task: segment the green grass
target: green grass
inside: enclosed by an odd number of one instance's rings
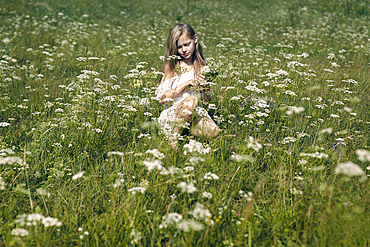
[[[77,1],[0,1],[0,166],[0,246],[129,246],[369,246],[370,198],[368,174],[370,156],[361,161],[355,150],[369,150],[370,100],[369,2],[343,1],[209,1],[170,1],[167,5],[160,1]],[[154,98],[168,30],[178,23],[190,23],[199,35],[208,65],[219,74],[213,79],[212,100],[204,105],[221,128],[221,134],[213,140],[185,135],[178,150],[172,150],[155,121],[163,108]],[[364,175],[351,176],[336,173],[336,167],[350,161],[358,165]],[[162,154],[161,164],[170,174],[165,174],[157,169],[149,171],[143,161],[152,162],[161,159],[146,151],[156,149]],[[210,152],[190,152],[186,146],[192,139],[200,143]],[[183,192],[179,183],[194,184],[197,190],[193,193]],[[31,217],[52,217],[50,226],[40,220],[31,221]],[[165,220],[172,212],[182,219],[176,223]],[[84,74],[83,70],[99,72],[81,80],[76,76]],[[287,115],[292,106],[305,108],[301,112]],[[189,220],[195,221],[194,230],[183,231]],[[206,179],[210,173],[217,175],[219,179]],[[131,193],[132,188],[142,188],[143,192]],[[27,230],[26,237],[13,229]],[[80,172],[84,172],[80,178],[71,179]]]

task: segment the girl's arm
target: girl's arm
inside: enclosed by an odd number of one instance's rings
[[[179,85],[179,86],[172,90],[167,91],[164,93],[159,101],[159,102],[161,105],[165,105],[168,100],[169,102],[169,99],[173,99],[172,100],[175,98],[187,88],[185,87],[192,86],[196,86],[195,80],[191,79]]]

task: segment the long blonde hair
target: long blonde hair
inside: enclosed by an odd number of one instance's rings
[[[166,77],[170,78],[178,74],[180,70],[175,68],[180,64],[175,60],[177,59],[173,59],[172,60],[173,56],[178,56],[177,49],[177,41],[183,34],[187,35],[190,39],[194,39],[195,32],[191,26],[187,24],[178,24],[171,29],[167,38],[166,48],[165,55],[165,59],[163,63],[163,67],[162,71],[164,74],[159,79],[158,86],[164,81]],[[195,74],[197,76],[201,75],[202,67],[206,65],[203,56],[203,50],[200,43],[196,42],[193,54],[193,62]]]

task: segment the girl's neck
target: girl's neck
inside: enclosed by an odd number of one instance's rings
[[[181,60],[180,63],[180,68],[185,70],[188,71],[189,71],[194,68],[194,65],[192,61],[187,61]]]

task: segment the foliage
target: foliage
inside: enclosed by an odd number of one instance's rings
[[[38,245],[179,246],[237,246],[308,245],[347,246],[368,244],[369,231],[369,151],[369,71],[370,60],[368,2],[352,1],[280,1],[170,1],[166,4],[160,1],[82,1],[76,0],[32,2],[0,0],[0,7],[0,105],[0,246]],[[221,129],[220,136],[210,140],[185,135],[178,150],[172,150],[156,121],[163,108],[154,98],[162,63],[166,38],[170,28],[179,22],[191,24],[200,37],[212,80],[212,101],[205,105]]]

